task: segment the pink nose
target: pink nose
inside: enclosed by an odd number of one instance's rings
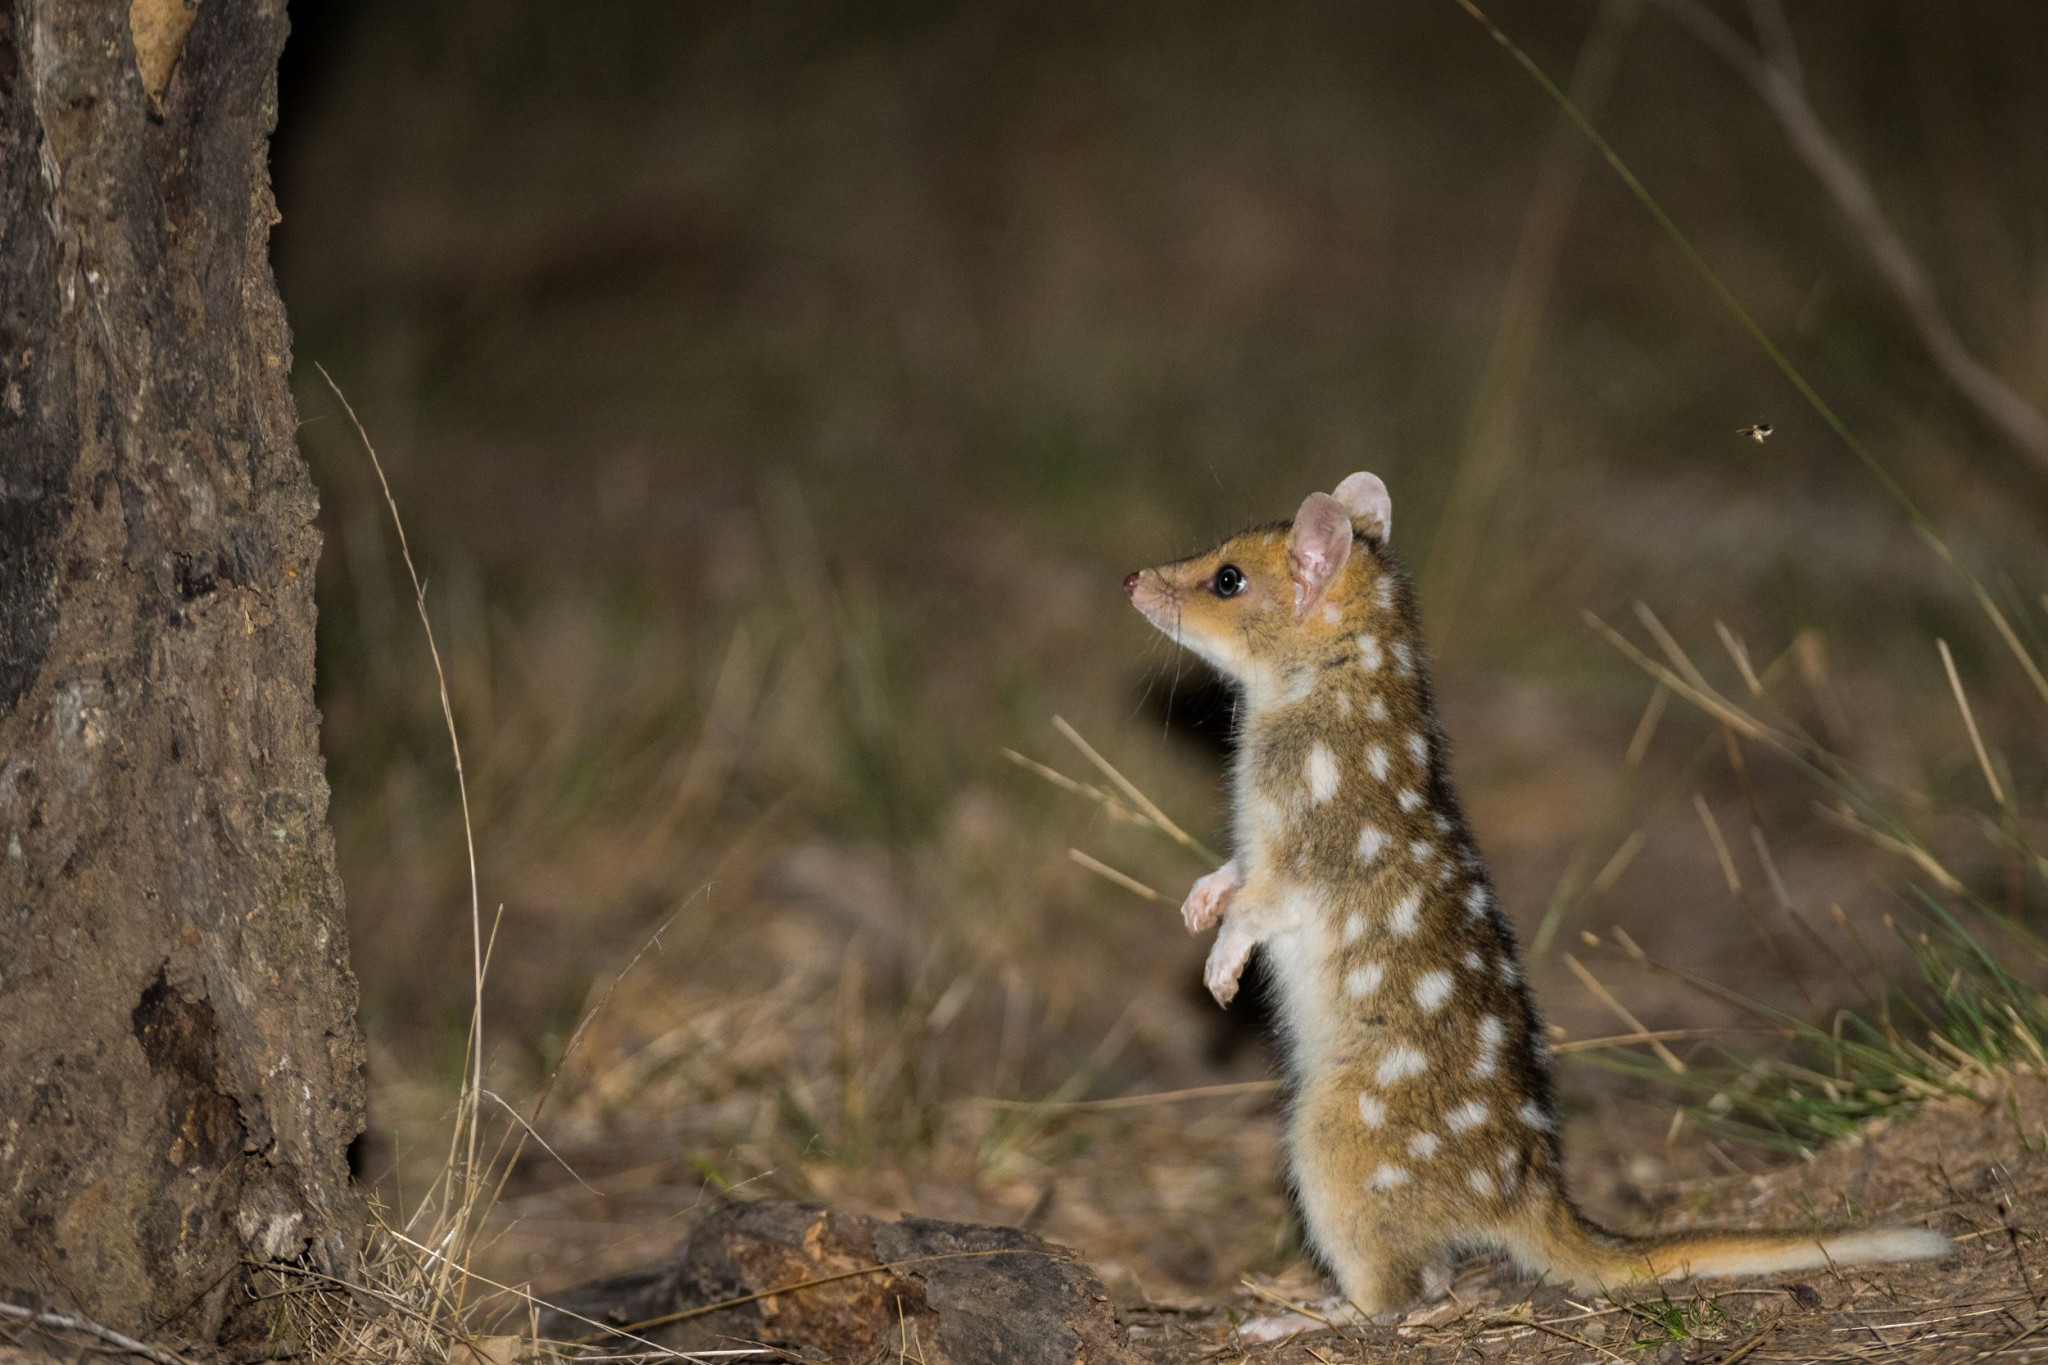
[[[1134,595],[1140,578],[1140,573],[1134,572],[1126,575],[1123,581],[1123,587],[1128,597]]]

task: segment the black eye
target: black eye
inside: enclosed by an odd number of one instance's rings
[[[1213,590],[1219,597],[1228,598],[1239,594],[1247,584],[1246,576],[1236,566],[1227,564],[1219,569],[1212,580]]]

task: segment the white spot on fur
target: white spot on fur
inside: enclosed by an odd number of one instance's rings
[[[1376,603],[1381,611],[1391,611],[1393,603],[1393,583],[1390,577],[1382,576],[1375,585],[1374,592]]]
[[[1501,1173],[1501,1187],[1503,1195],[1512,1195],[1520,1181],[1523,1153],[1519,1148],[1510,1146],[1501,1153],[1498,1163]]]
[[[1348,996],[1354,999],[1362,999],[1376,992],[1384,979],[1385,969],[1380,963],[1368,963],[1347,971],[1344,980],[1344,988]]]
[[[1463,966],[1469,970],[1477,971],[1481,969],[1483,961],[1476,950],[1468,950],[1461,960]]]
[[[1429,747],[1427,741],[1419,734],[1411,733],[1407,738],[1406,743],[1410,753],[1416,763],[1426,765],[1429,757]]]
[[[1433,1012],[1442,1007],[1452,993],[1454,982],[1450,972],[1434,969],[1418,978],[1413,988],[1413,996],[1418,1006],[1425,1012]]]
[[[1386,720],[1388,715],[1387,707],[1383,698],[1376,696],[1369,699],[1367,710],[1369,718],[1377,722]]]
[[[1386,845],[1387,837],[1377,826],[1369,823],[1363,827],[1358,844],[1358,852],[1361,860],[1369,864],[1376,860]]]
[[[1339,769],[1333,753],[1323,742],[1317,740],[1306,757],[1305,772],[1310,801],[1314,804],[1321,804],[1329,800],[1336,792],[1339,781]]]
[[[1412,1157],[1425,1160],[1435,1154],[1440,1144],[1440,1140],[1436,1134],[1425,1132],[1411,1136],[1406,1148]]]
[[[1366,758],[1368,770],[1376,781],[1384,781],[1389,773],[1390,760],[1386,749],[1382,745],[1374,744],[1368,749]]]
[[[1454,1133],[1462,1132],[1483,1124],[1489,1116],[1490,1109],[1487,1103],[1481,1100],[1471,1100],[1445,1113],[1444,1121],[1447,1128]]]
[[[1368,1189],[1376,1191],[1390,1191],[1409,1183],[1411,1176],[1405,1168],[1388,1163],[1380,1166],[1368,1180]]]
[[[1485,915],[1489,907],[1490,897],[1488,890],[1483,884],[1475,883],[1464,895],[1464,904],[1470,917],[1476,919]]]
[[[1475,1193],[1485,1196],[1491,1196],[1495,1191],[1495,1185],[1492,1177],[1488,1172],[1478,1169],[1472,1169],[1468,1175],[1468,1183]]]
[[[1339,624],[1342,618],[1341,612],[1335,603],[1325,604],[1322,613],[1322,618],[1326,623],[1334,625]]]
[[[1527,1126],[1542,1131],[1550,1131],[1554,1126],[1554,1119],[1532,1099],[1524,1101],[1517,1111],[1517,1117]]]
[[[1347,916],[1342,929],[1341,942],[1347,946],[1356,942],[1363,936],[1366,926],[1365,918],[1362,913],[1354,912]]]
[[[1423,804],[1423,797],[1412,788],[1405,788],[1397,793],[1397,804],[1403,812],[1412,812]]]
[[[1381,1085],[1386,1085],[1418,1075],[1427,1069],[1428,1061],[1423,1053],[1405,1044],[1395,1046],[1381,1060],[1376,1070],[1376,1080]]]
[[[1380,643],[1375,636],[1368,632],[1359,634],[1356,638],[1361,655],[1362,665],[1365,672],[1370,673],[1376,672],[1383,664],[1383,656]]]
[[[1435,857],[1435,846],[1428,841],[1419,839],[1410,841],[1409,848],[1409,853],[1412,860],[1418,864],[1426,867],[1429,862]]]
[[[1396,660],[1397,671],[1404,676],[1411,676],[1414,671],[1413,652],[1406,641],[1396,641],[1392,643],[1391,648]]]
[[[1449,833],[1452,827],[1450,821],[1445,815],[1438,813],[1433,816],[1433,822],[1439,833]]]
[[[1382,1126],[1385,1120],[1385,1105],[1379,1098],[1367,1092],[1361,1092],[1358,1097],[1358,1109],[1360,1120],[1367,1127],[1376,1129]]]
[[[1397,936],[1407,936],[1413,934],[1419,926],[1419,916],[1421,905],[1420,892],[1412,891],[1394,906],[1389,917],[1389,930]]]
[[[1499,1052],[1506,1038],[1506,1026],[1499,1017],[1489,1015],[1480,1020],[1477,1031],[1477,1056],[1469,1074],[1475,1078],[1485,1078],[1494,1075],[1497,1070]]]
[[[1497,974],[1503,982],[1512,985],[1518,982],[1521,978],[1519,966],[1511,952],[1504,952],[1496,963]]]
[[[1446,862],[1438,869],[1435,879],[1436,885],[1444,885],[1453,879],[1456,870],[1452,864]]]
[[[1348,692],[1340,691],[1336,694],[1336,706],[1341,718],[1349,718],[1353,711],[1353,701],[1351,696]]]

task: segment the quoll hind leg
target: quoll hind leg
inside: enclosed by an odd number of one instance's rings
[[[1431,1297],[1440,1297],[1449,1277],[1440,1257],[1427,1256],[1371,1238],[1359,1238],[1342,1247],[1330,1247],[1325,1255],[1337,1280],[1340,1299],[1370,1321],[1383,1324],[1395,1322]]]
[[[1341,1297],[1369,1319],[1393,1321],[1429,1297],[1440,1296],[1448,1282],[1446,1240],[1440,1234],[1441,1213],[1407,1168],[1406,1155],[1379,1124],[1384,1118],[1360,1102],[1361,1087],[1341,1073],[1310,1084],[1295,1108],[1290,1135],[1294,1180],[1309,1241],[1336,1280]]]

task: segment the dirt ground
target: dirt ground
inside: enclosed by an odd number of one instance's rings
[[[1956,1256],[1942,1262],[1872,1268],[1847,1267],[1782,1279],[1704,1283],[1604,1297],[1518,1283],[1498,1266],[1470,1265],[1443,1303],[1415,1312],[1396,1327],[1311,1330],[1280,1344],[1242,1347],[1214,1308],[1128,1307],[1135,1332],[1160,1361],[1374,1362],[1394,1359],[1575,1362],[1596,1359],[1720,1362],[1944,1361],[2034,1359],[2048,1354],[2042,1231],[2048,1212],[2048,1086],[2033,1074],[1984,1083],[1985,1102],[1956,1099],[1935,1103],[1910,1119],[1874,1126],[1860,1144],[1837,1146],[1807,1161],[1745,1176],[1667,1178],[1639,1193],[1655,1212],[1630,1220],[1637,1225],[1671,1228],[1710,1224],[1797,1228],[1871,1222],[1936,1227],[1958,1242]],[[1273,1297],[1302,1291],[1283,1281],[1258,1281],[1230,1305],[1231,1314],[1271,1313]]]
[[[1872,1123],[1859,1141],[1744,1173],[1710,1173],[1727,1155],[1701,1142],[1575,1125],[1565,1134],[1575,1172],[1611,1174],[1588,1182],[1584,1200],[1609,1224],[1639,1231],[1711,1225],[1793,1229],[1880,1224],[1936,1227],[1956,1240],[1956,1256],[1942,1262],[1633,1289],[1610,1295],[1531,1284],[1490,1258],[1466,1263],[1446,1299],[1387,1327],[1325,1327],[1296,1315],[1296,1334],[1247,1343],[1238,1326],[1302,1309],[1313,1319],[1329,1288],[1285,1248],[1268,1260],[1275,1268],[1201,1294],[1173,1288],[1238,1255],[1245,1232],[1271,1214],[1271,1182],[1231,1183],[1277,1159],[1270,1097],[1193,1098],[1114,1111],[1080,1111],[1053,1121],[1073,1136],[1095,1136],[1105,1158],[1065,1161],[1055,1177],[972,1205],[924,1212],[1023,1223],[1055,1241],[1100,1242],[1102,1220],[1123,1220],[1124,1259],[1098,1261],[1136,1350],[1156,1362],[1249,1361],[1302,1365],[1401,1360],[1553,1362],[1604,1360],[1713,1362],[1938,1361],[2033,1359],[2048,1353],[2042,1230],[2048,1223],[2048,1081],[2030,1072],[1975,1079],[1982,1098],[1935,1101],[1908,1118]],[[609,1247],[627,1263],[652,1264],[718,1196],[665,1218],[658,1234]],[[594,1222],[588,1215],[538,1227],[528,1219],[510,1237],[589,1236]],[[596,1181],[609,1196],[659,1183],[643,1170]]]

